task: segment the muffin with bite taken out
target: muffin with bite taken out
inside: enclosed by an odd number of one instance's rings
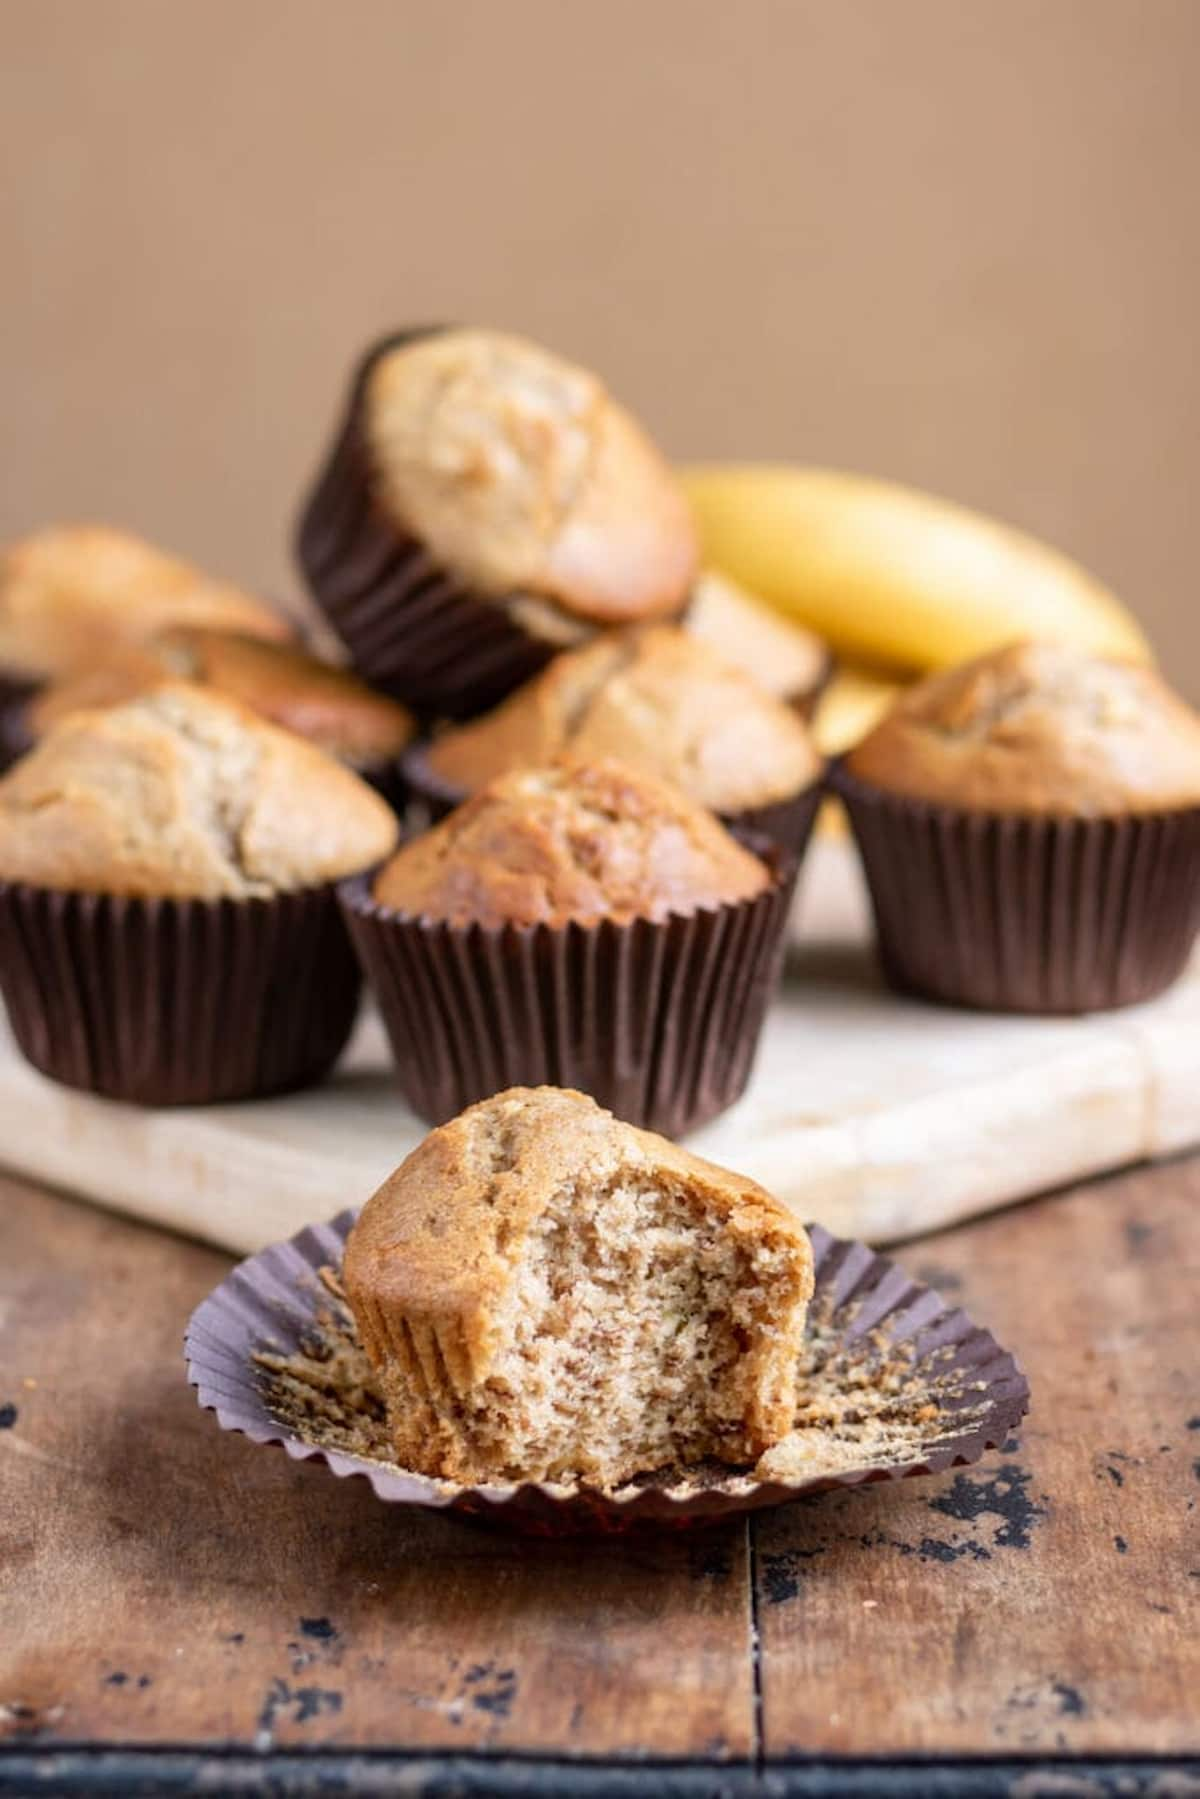
[[[751,1462],[792,1428],[805,1311],[813,1286],[813,1255],[802,1225],[763,1188],[618,1121],[579,1092],[543,1089],[503,1091],[432,1132],[366,1204],[347,1242],[342,1278],[364,1346],[380,1375],[397,1459],[404,1468],[461,1482],[538,1480],[611,1489],[644,1472],[703,1461]]]

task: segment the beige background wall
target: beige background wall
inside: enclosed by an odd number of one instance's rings
[[[1045,534],[1095,567],[1142,613],[1178,679],[1200,698],[1195,515],[1200,506],[1200,281],[1200,0],[358,0],[0,0],[0,242],[3,246],[0,534],[63,515],[111,517],[277,592],[293,586],[286,532],[350,358],[369,334],[404,321],[447,317],[517,326],[595,364],[680,456],[798,457],[863,468],[937,489]]]

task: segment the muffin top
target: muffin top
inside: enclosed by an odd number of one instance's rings
[[[351,673],[328,665],[292,646],[233,632],[184,628],[161,634],[144,644],[119,647],[92,667],[54,682],[34,699],[27,714],[35,738],[75,711],[117,704],[151,690],[174,678],[209,687],[234,699],[267,720],[297,734],[353,767],[365,767],[396,757],[414,735],[414,721],[404,707],[373,690]]]
[[[434,829],[403,846],[377,877],[372,891],[378,903],[408,915],[487,927],[663,919],[753,898],[770,885],[766,866],[730,836],[715,818],[667,784],[613,761],[589,762],[566,758],[550,767],[512,771],[493,780]]]
[[[415,536],[441,561],[486,594],[546,600],[583,621],[617,622],[668,615],[682,608],[695,572],[696,544],[689,509],[665,461],[633,418],[608,395],[596,376],[519,337],[483,330],[451,329],[415,337],[383,350],[367,371],[363,396],[363,426],[380,506],[400,527]]]
[[[0,667],[35,681],[50,678],[104,656],[119,642],[138,642],[172,625],[204,625],[282,641],[293,634],[288,622],[263,602],[229,584],[217,580],[131,534],[107,526],[77,525],[49,528],[9,545],[0,555]]]
[[[673,783],[700,805],[726,814],[787,798],[814,783],[822,766],[805,727],[792,709],[760,689],[750,678],[679,627],[659,626],[606,636],[583,649],[565,653],[490,714],[437,738],[427,752],[428,766],[438,778],[463,791],[472,792],[494,775],[524,766],[541,766],[565,751],[584,760],[612,756]]]
[[[723,575],[706,569],[695,582],[685,621],[686,631],[754,680],[761,689],[783,700],[810,696],[826,676],[832,663],[828,646],[816,633],[783,617]]]
[[[907,691],[846,759],[850,773],[879,788],[918,799],[970,809],[1044,815],[1107,816],[1200,805],[1200,718],[1147,667],[1089,656],[1058,646],[1022,641],[922,681]]]
[[[504,1318],[490,1308],[503,1290],[527,1234],[565,1189],[600,1191],[618,1181],[652,1177],[681,1189],[722,1217],[728,1228],[747,1238],[765,1233],[791,1247],[801,1265],[799,1328],[812,1283],[812,1257],[806,1232],[787,1207],[754,1181],[709,1163],[655,1134],[620,1122],[588,1097],[571,1089],[513,1088],[477,1104],[430,1133],[367,1202],[348,1240],[342,1276],[351,1299],[396,1313],[431,1318],[468,1309],[464,1340],[474,1362],[485,1360]]]
[[[68,890],[177,898],[250,898],[329,882],[381,860],[395,845],[398,823],[388,806],[353,773],[312,746],[205,689],[177,682],[108,711],[79,712],[63,720],[0,781],[0,879]]]

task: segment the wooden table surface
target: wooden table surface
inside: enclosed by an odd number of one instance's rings
[[[982,1465],[928,1482],[835,1494],[709,1531],[605,1541],[540,1542],[380,1504],[366,1487],[220,1432],[185,1385],[179,1343],[189,1311],[229,1266],[221,1254],[0,1178],[0,1791],[767,1793],[1200,1793],[1200,1159],[1191,1159],[1076,1189],[909,1246],[900,1259],[976,1313],[1021,1357],[1033,1384],[1033,1411],[1019,1439]]]

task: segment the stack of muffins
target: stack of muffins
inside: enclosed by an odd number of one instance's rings
[[[519,338],[447,327],[390,336],[362,359],[331,451],[302,513],[296,550],[311,593],[349,666],[325,663],[263,602],[111,529],[46,531],[0,559],[0,746],[19,759],[0,783],[0,982],[19,1045],[50,1076],[119,1099],[162,1105],[253,1097],[322,1079],[352,1026],[361,965],[379,1003],[404,1096],[433,1123],[510,1086],[577,1086],[632,1123],[679,1136],[732,1104],[743,1091],[782,960],[789,899],[822,795],[832,787],[848,807],[872,891],[885,973],[900,990],[951,1003],[1059,1013],[1126,1004],[1161,990],[1182,970],[1200,923],[1200,722],[1150,671],[1023,644],[919,685],[827,776],[804,722],[831,666],[823,647],[698,568],[689,513],[664,459],[594,376]]]

